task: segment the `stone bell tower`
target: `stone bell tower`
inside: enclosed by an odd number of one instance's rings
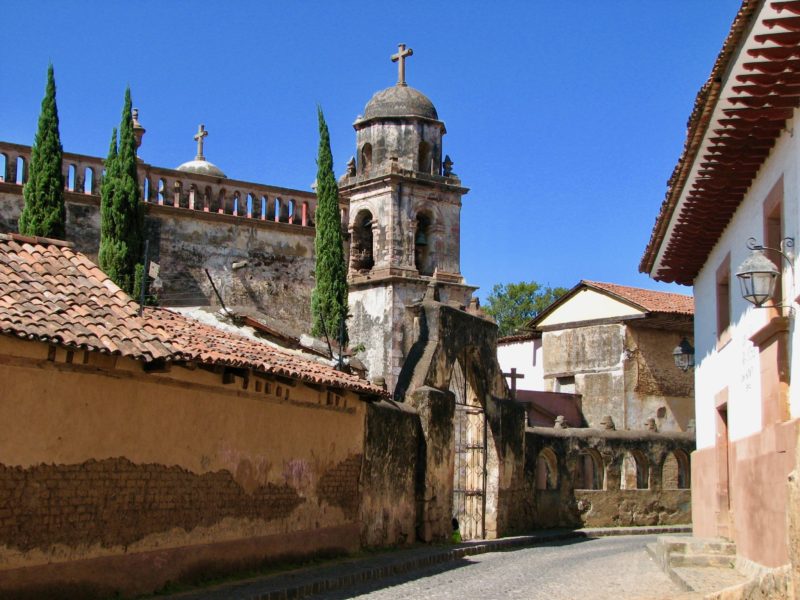
[[[352,345],[363,344],[367,350],[360,355],[373,378],[384,377],[389,391],[393,390],[404,361],[404,339],[412,334],[404,330],[405,307],[419,301],[433,284],[440,300],[465,306],[476,288],[466,285],[460,271],[460,221],[461,197],[468,192],[454,172],[449,157],[443,158],[442,137],[447,131],[430,99],[405,83],[405,61],[413,51],[401,45],[392,60],[398,63],[398,83],[375,94],[355,122],[357,159],[350,159],[346,173],[339,181],[341,197],[349,200],[348,227],[350,235],[349,290],[350,319],[349,332]]]

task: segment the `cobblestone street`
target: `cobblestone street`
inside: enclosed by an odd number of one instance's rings
[[[313,596],[330,600],[352,598],[375,600],[405,599],[460,600],[475,598],[486,600],[515,598],[524,599],[598,600],[625,599],[688,599],[701,597],[681,591],[646,554],[645,545],[654,541],[657,536],[622,536],[585,540],[573,540],[519,550],[481,554],[406,575],[387,579],[334,593]]]

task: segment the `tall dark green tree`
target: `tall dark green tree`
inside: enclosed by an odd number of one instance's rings
[[[23,187],[24,207],[20,216],[18,227],[21,234],[61,239],[65,238],[66,213],[64,199],[64,178],[62,170],[63,151],[60,139],[58,114],[56,100],[56,90],[53,67],[51,63],[48,68],[46,89],[39,118],[37,132],[33,143],[27,181]]]
[[[329,132],[321,107],[318,106],[319,142],[316,185],[317,201],[315,243],[316,260],[315,275],[315,287],[312,294],[312,334],[319,337],[323,336],[325,331],[333,339],[339,339],[340,323],[346,318],[348,309],[347,266],[345,260],[339,205],[338,188],[334,174]],[[345,328],[344,339],[347,342],[347,332]]]
[[[136,150],[131,111],[131,98],[129,87],[126,91],[119,132],[119,141],[117,145],[117,129],[113,134],[108,156],[105,165],[105,173],[101,187],[101,220],[99,266],[120,288],[131,295],[137,295],[141,283],[144,218],[143,207],[141,203],[137,175]]]

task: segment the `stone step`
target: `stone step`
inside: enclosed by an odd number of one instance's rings
[[[672,567],[722,567],[733,568],[735,557],[729,555],[692,553],[688,554],[672,553],[669,556],[669,565]]]
[[[699,538],[676,536],[659,536],[657,544],[665,546],[665,552],[672,555],[717,555],[721,556],[734,557],[736,553],[736,548],[735,543],[729,541],[721,538]]]

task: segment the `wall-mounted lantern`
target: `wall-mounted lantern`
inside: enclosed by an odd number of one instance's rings
[[[777,266],[763,253],[767,251],[777,252],[788,263],[789,267],[793,272],[791,260],[784,251],[788,248],[792,248],[794,244],[793,238],[786,237],[781,243],[781,249],[770,248],[757,243],[754,237],[748,239],[747,246],[751,251],[750,256],[739,266],[736,275],[740,283],[742,296],[756,307],[763,307],[767,300],[773,297],[777,280],[781,273]],[[782,306],[772,304],[768,307],[775,307]]]
[[[695,363],[695,351],[694,349],[686,337],[683,337],[680,343],[675,348],[672,353],[675,365],[680,369],[685,372],[694,367]]]

